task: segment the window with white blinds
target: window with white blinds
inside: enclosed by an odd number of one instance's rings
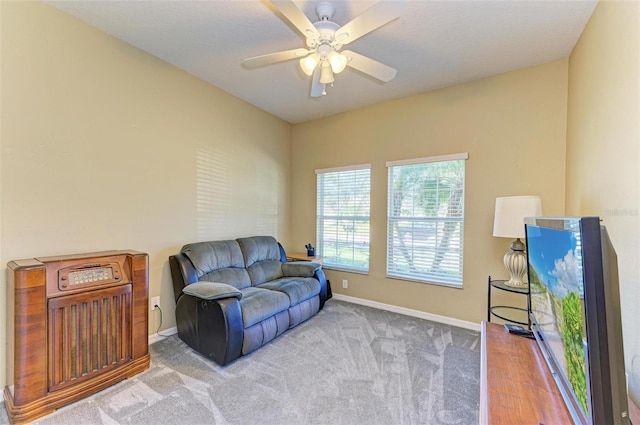
[[[396,278],[456,286],[462,286],[463,254],[465,164],[468,154],[460,154],[410,160],[388,162],[388,217],[387,248],[387,276]]]
[[[318,254],[323,256],[323,267],[342,269],[353,271],[369,272],[370,198],[370,164],[357,166],[317,170],[317,244]]]

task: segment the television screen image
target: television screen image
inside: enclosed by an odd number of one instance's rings
[[[585,418],[588,411],[588,398],[586,358],[585,346],[586,342],[584,310],[584,297],[581,264],[581,252],[576,233],[562,230],[543,228],[530,229],[529,248],[534,255],[530,257],[529,279],[531,292],[531,309],[536,318],[539,329],[543,332],[553,360],[561,367],[559,371],[570,384]]]
[[[625,376],[617,265],[617,258],[605,227],[600,225],[599,217],[570,217],[552,218],[526,218],[527,256],[530,287],[529,311],[534,335],[575,423],[580,424],[629,424]]]

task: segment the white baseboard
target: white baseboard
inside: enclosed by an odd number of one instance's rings
[[[345,295],[333,293],[333,298],[337,300],[353,303],[405,315],[432,321],[444,324],[463,328],[480,332],[481,328],[480,323],[475,323],[444,316],[424,312],[397,306]]]
[[[149,343],[150,345],[156,342],[160,341],[166,337],[171,336],[177,333],[177,327],[174,326],[174,327],[161,331],[161,333],[157,333],[149,336]]]

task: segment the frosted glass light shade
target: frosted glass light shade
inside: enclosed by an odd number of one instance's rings
[[[321,71],[320,78],[319,82],[323,84],[329,84],[334,82],[335,81],[332,70],[329,64],[327,63],[323,63],[321,67]]]
[[[304,73],[309,76],[313,75],[314,70],[318,63],[319,59],[317,54],[313,53],[304,58],[300,59],[300,66]]]
[[[347,57],[334,51],[328,55],[328,59],[332,69],[333,73],[337,74],[341,72],[345,69],[347,62]]]

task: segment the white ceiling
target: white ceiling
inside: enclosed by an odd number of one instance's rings
[[[305,47],[304,41],[295,28],[267,1],[254,0],[170,1],[106,1],[86,0],[74,1],[44,0],[49,4],[174,65],[193,75],[291,123],[300,123],[377,103],[568,57],[595,7],[598,0],[504,0],[496,1],[474,0],[415,0],[406,2],[406,11],[401,17],[350,44],[349,49],[396,68],[398,72],[395,79],[385,85],[350,68],[337,76],[333,87],[321,98],[310,98],[310,78],[303,74],[295,60],[251,70],[242,67],[242,59],[283,50]],[[333,0],[336,10],[332,20],[342,26],[377,2]],[[315,7],[320,0],[295,0],[312,23],[316,21]]]

